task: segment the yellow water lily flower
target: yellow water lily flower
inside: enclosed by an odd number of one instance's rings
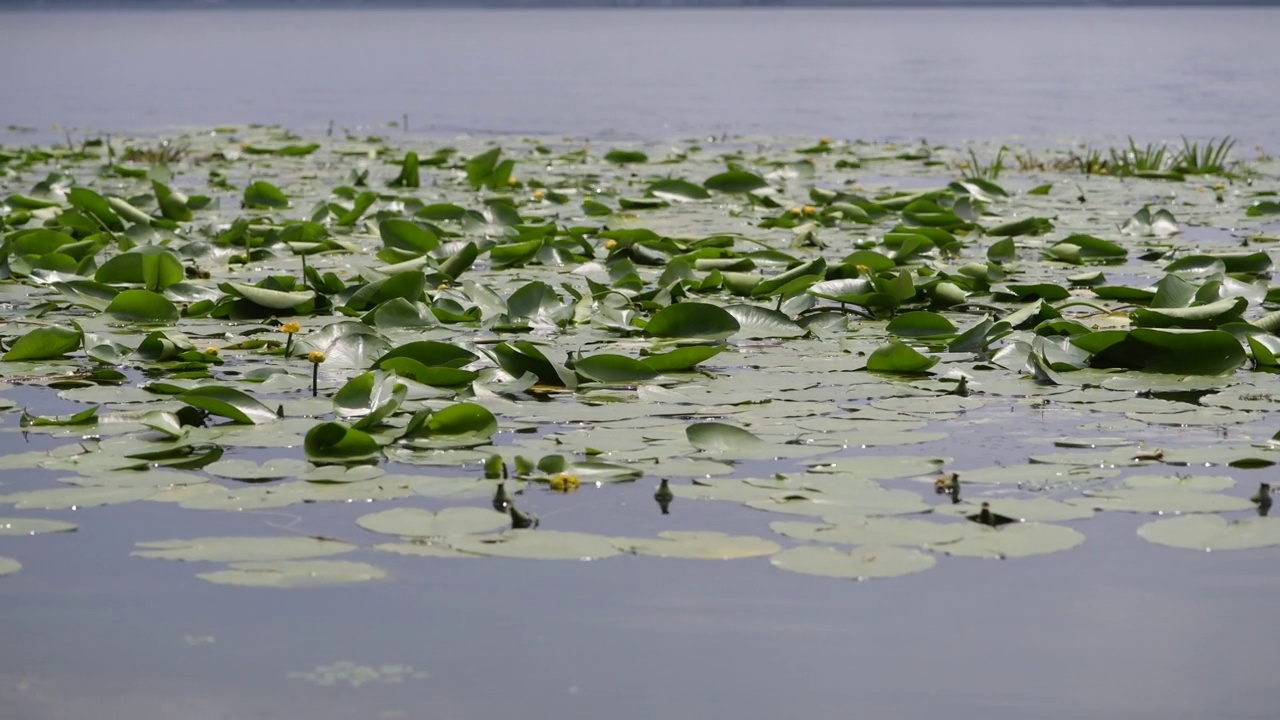
[[[285,323],[280,327],[281,332],[291,335],[300,332],[301,326],[299,322],[294,321]]]
[[[318,364],[325,362],[326,356],[324,352],[316,350],[309,353],[308,357],[309,363]]]
[[[550,476],[549,481],[549,486],[553,490],[561,492],[570,492],[579,488],[579,480],[577,476],[571,473],[561,472]]]

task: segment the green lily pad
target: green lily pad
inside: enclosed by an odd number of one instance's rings
[[[397,508],[362,516],[356,520],[358,525],[373,532],[404,537],[429,538],[488,532],[511,525],[507,515],[488,509],[460,507],[444,509],[436,513],[416,508]]]
[[[11,536],[34,535],[50,533],[75,531],[78,526],[72,523],[44,519],[30,518],[0,518],[0,536]]]
[[[723,560],[758,557],[771,555],[781,550],[780,546],[773,542],[752,536],[733,536],[716,532],[663,531],[657,538],[613,538],[613,544],[623,552],[649,556],[695,559],[714,559]]]
[[[1046,524],[1027,522],[992,527],[971,523],[967,525],[969,534],[960,541],[939,547],[938,551],[949,555],[1000,559],[1038,555],[1068,550],[1084,542],[1086,536],[1071,528]]]
[[[780,521],[771,523],[770,527],[777,533],[800,540],[838,544],[859,545],[899,545],[929,547],[958,541],[966,535],[967,529],[962,523],[941,523],[932,521],[894,517],[870,517],[831,515],[823,518],[824,524]]]
[[[138,557],[186,561],[235,562],[293,560],[329,556],[346,553],[357,549],[355,545],[339,541],[301,535],[268,537],[207,537],[136,543],[138,549],[131,554]]]
[[[233,563],[225,570],[197,574],[198,578],[216,584],[252,587],[288,588],[319,587],[377,580],[386,577],[385,571],[372,565],[358,562],[313,560],[309,561],[262,561]]]
[[[827,547],[799,547],[790,549],[773,556],[770,561],[777,568],[803,574],[858,580],[901,576],[927,570],[936,564],[936,558],[917,550],[890,545],[886,546],[861,546],[847,552]]]
[[[0,556],[0,576],[3,576],[15,573],[21,569],[22,565],[17,561],[11,558]]]
[[[1046,498],[993,498],[982,501],[987,503],[991,512],[998,515],[1023,521],[1054,522],[1087,519],[1094,515],[1093,510],[1085,506],[1070,504]],[[977,514],[981,511],[981,503],[974,501],[967,501],[959,504],[939,506],[934,512],[944,515],[967,517]],[[964,483],[963,475],[960,483]]]
[[[1085,497],[1069,498],[1065,502],[1095,509],[1144,513],[1211,513],[1252,509],[1253,504],[1246,499],[1226,495],[1188,490],[1180,490],[1141,488],[1086,491]]]
[[[204,471],[215,476],[237,480],[258,482],[300,476],[312,469],[310,464],[300,460],[283,458],[264,462],[260,464],[249,460],[239,459],[220,460],[203,467]]]
[[[1151,542],[1172,547],[1208,551],[1255,549],[1280,545],[1280,519],[1265,517],[1254,517],[1236,520],[1229,520],[1217,515],[1187,515],[1181,517],[1151,521],[1140,527],[1137,534]]]
[[[16,509],[40,509],[51,510],[74,509],[132,502],[147,498],[155,492],[155,487],[127,487],[73,487],[26,491],[0,496],[0,503],[13,504]]]
[[[611,557],[620,553],[609,538],[603,536],[572,532],[537,530],[512,530],[499,535],[469,535],[446,538],[448,545],[456,550],[477,555],[531,559],[568,560],[595,560]]]

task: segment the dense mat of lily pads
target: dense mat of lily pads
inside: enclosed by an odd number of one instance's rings
[[[374,502],[344,539],[284,532],[268,537],[185,537],[138,543],[137,557],[222,563],[199,577],[232,585],[307,586],[385,578],[377,564],[332,558],[361,549],[431,558],[601,559],[622,554],[701,559],[765,558],[785,571],[861,579],[921,572],[947,556],[1011,558],[1070,549],[1084,541],[1095,510],[1176,514],[1141,525],[1140,537],[1167,546],[1217,550],[1280,544],[1264,469],[1280,460],[1273,414],[1280,406],[1280,289],[1269,285],[1279,214],[1280,165],[1266,157],[1236,161],[1227,142],[1166,154],[1147,150],[1022,152],[1016,171],[982,148],[712,139],[617,147],[560,139],[455,142],[409,137],[301,138],[279,128],[243,127],[150,141],[113,138],[75,146],[0,148],[1,404],[10,441],[3,442],[0,537],[76,530],[40,512],[131,502],[167,503],[184,511],[246,511],[322,502]],[[527,506],[554,507],[556,495],[620,492],[635,481],[657,489],[643,512],[670,513],[669,530],[649,538],[582,533],[570,515],[536,517]],[[716,500],[776,514],[769,537],[729,536],[683,521],[680,506]],[[6,398],[17,385],[44,387],[78,409],[58,416],[32,413]],[[1032,414],[1067,429],[1030,453],[982,447],[1022,435]],[[21,451],[16,432],[53,437],[52,450]],[[22,567],[0,556],[0,576]]]

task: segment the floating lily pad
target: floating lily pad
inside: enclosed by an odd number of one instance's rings
[[[309,561],[259,561],[234,563],[226,570],[197,574],[198,578],[216,584],[256,587],[287,588],[300,588],[317,587],[377,580],[386,577],[386,572],[375,566],[360,562],[315,560]]]
[[[0,496],[0,503],[13,504],[16,509],[40,509],[51,510],[76,509],[137,501],[147,498],[156,491],[154,487],[109,487],[74,487],[27,491]]]
[[[1084,497],[1069,498],[1065,502],[1095,509],[1144,513],[1211,513],[1252,509],[1253,505],[1246,499],[1226,495],[1188,490],[1135,488],[1125,489],[1087,491]]]
[[[1046,524],[1028,522],[1011,524],[998,527],[990,527],[973,523],[968,524],[968,535],[957,542],[941,546],[937,550],[949,555],[990,558],[1012,558],[1052,553],[1070,549],[1085,541],[1085,536],[1072,528]]]
[[[1235,486],[1236,480],[1228,476],[1205,476],[1176,474],[1174,475],[1132,475],[1124,479],[1125,486],[1135,489],[1211,492],[1225,490]]]
[[[188,561],[239,562],[280,561],[329,556],[350,552],[356,549],[355,545],[340,541],[298,535],[294,536],[259,537],[208,537],[136,543],[138,549],[131,554],[139,557]]]
[[[0,536],[10,535],[14,536],[43,534],[50,533],[75,531],[78,526],[72,523],[36,518],[0,518]]]
[[[901,545],[925,547],[955,542],[966,536],[967,528],[961,523],[942,523],[934,521],[892,517],[864,517],[831,515],[823,518],[824,524],[817,524],[798,522],[774,522],[769,525],[777,533],[796,539],[827,543],[857,545]]]
[[[506,514],[496,512],[490,509],[460,507],[446,509],[436,512],[415,508],[397,508],[362,516],[356,520],[358,525],[373,532],[404,537],[418,537],[425,538],[487,532],[511,525]]]
[[[613,543],[618,549],[628,553],[661,557],[696,559],[738,559],[772,555],[782,549],[776,543],[760,538],[749,536],[733,536],[716,532],[663,531],[657,538],[614,538]]]
[[[395,554],[419,557],[433,557],[474,559],[480,557],[476,554],[459,551],[443,544],[415,542],[405,543],[387,543],[375,545],[372,549]]]
[[[0,576],[3,576],[15,573],[22,568],[22,565],[17,561],[11,558],[0,556]]]
[[[573,532],[538,530],[512,530],[500,535],[472,535],[451,537],[446,540],[449,546],[459,551],[480,555],[515,558],[561,560],[593,560],[611,557],[620,553],[609,537]]]
[[[311,465],[304,461],[292,459],[280,459],[267,461],[260,464],[249,460],[237,459],[219,460],[204,467],[204,471],[215,476],[244,481],[265,481],[298,476],[310,470]]]
[[[1255,549],[1280,545],[1280,519],[1267,517],[1254,517],[1236,520],[1229,520],[1217,515],[1189,515],[1181,517],[1151,521],[1138,528],[1138,535],[1151,542],[1172,547],[1209,551]]]
[[[886,546],[862,546],[847,552],[827,547],[799,547],[790,549],[773,556],[770,561],[775,567],[797,573],[858,580],[901,576],[927,570],[936,564],[936,558],[917,550],[890,545]]]
[[[1095,513],[1087,507],[1045,498],[992,498],[982,500],[989,505],[989,510],[997,515],[1023,521],[1056,522],[1091,518]],[[964,502],[963,503],[939,506],[934,512],[945,515],[968,517],[977,514],[981,511],[981,502]]]

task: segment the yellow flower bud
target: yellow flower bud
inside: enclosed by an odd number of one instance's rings
[[[802,210],[804,215],[811,216],[816,214],[816,208],[811,205],[805,205]]]
[[[294,321],[283,324],[280,328],[281,331],[286,334],[294,334],[300,331],[301,327],[299,322]]]
[[[507,180],[507,184],[510,186],[515,186],[520,182],[516,176],[510,176]]]
[[[309,362],[316,364],[322,363],[326,360],[326,356],[324,352],[316,350],[309,353],[308,358]]]
[[[827,137],[820,137],[818,140],[818,144],[823,145],[827,145],[831,144],[832,140]]]
[[[210,346],[204,349],[204,355],[217,356],[219,353],[219,349],[215,346]]]
[[[607,249],[614,249],[617,245],[617,241],[613,239],[607,239],[603,246]]]
[[[540,189],[534,192],[532,196],[535,201],[539,201],[543,200],[545,196],[545,192]]]

